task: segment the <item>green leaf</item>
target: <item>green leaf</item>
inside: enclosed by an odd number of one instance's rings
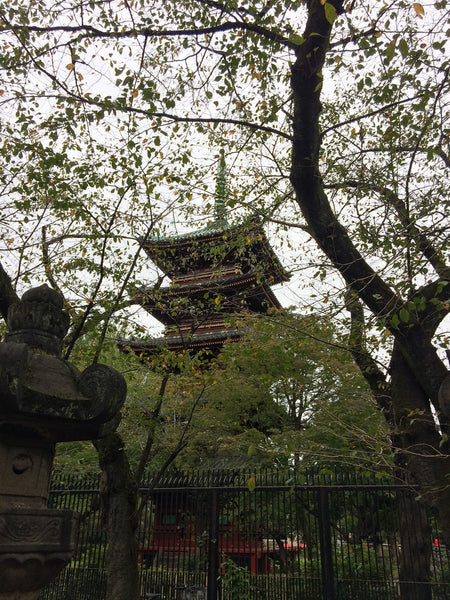
[[[292,33],[289,37],[289,41],[297,45],[300,45],[304,43],[305,41],[306,40],[302,36],[298,34]]]
[[[331,4],[329,2],[325,2],[324,6],[325,16],[327,20],[330,24],[333,24],[337,17],[337,13],[335,7]]]
[[[401,321],[405,323],[408,323],[410,316],[410,315],[409,311],[405,308],[404,307],[400,309],[399,314]]]
[[[249,478],[247,482],[247,486],[250,492],[252,492],[255,490],[256,484],[256,480],[255,476],[253,476]]]
[[[391,324],[393,328],[397,329],[400,323],[400,320],[397,314],[394,314],[391,319]]]
[[[406,58],[408,55],[409,54],[409,50],[407,42],[402,38],[400,41],[398,46],[400,51],[403,58]]]
[[[385,50],[385,54],[389,62],[390,61],[391,61],[395,53],[396,48],[396,44],[394,39],[387,47]]]

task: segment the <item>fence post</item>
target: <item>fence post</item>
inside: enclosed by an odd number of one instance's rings
[[[320,545],[321,567],[322,582],[323,600],[335,600],[333,563],[331,537],[331,529],[329,503],[328,489],[321,486],[318,491],[319,511],[319,527]]]
[[[218,538],[218,491],[214,488],[210,494],[209,527],[208,563],[207,592],[207,600],[217,600],[218,582],[219,559]]]

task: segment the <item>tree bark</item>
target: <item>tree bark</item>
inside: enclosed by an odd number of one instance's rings
[[[18,302],[19,298],[16,292],[13,287],[11,280],[9,276],[0,263],[0,313],[6,322],[9,307],[10,305]]]
[[[396,444],[399,449],[393,449],[401,455],[396,457],[396,462],[408,475],[409,481],[419,485],[421,498],[429,506],[433,507],[438,514],[442,530],[442,535],[446,543],[450,543],[450,485],[448,481],[448,475],[450,471],[450,455],[440,448],[441,438],[433,414],[431,413],[429,399],[408,366],[398,345],[394,344],[390,369],[392,378],[391,389],[394,422],[393,426]]]
[[[400,550],[399,575],[401,600],[432,600],[431,573],[430,567],[431,563],[432,546],[431,531],[425,507],[422,502],[418,501],[413,492],[407,493],[402,489],[397,497],[398,503],[399,527],[401,549]]]
[[[434,507],[439,515],[443,528],[443,534],[447,540],[450,535],[450,485],[446,485],[447,475],[450,471],[450,457],[444,446],[433,415],[430,410],[429,398],[409,367],[398,344],[394,344],[390,365],[391,381],[387,381],[385,376],[368,352],[364,344],[364,313],[360,301],[351,294],[346,297],[346,306],[351,314],[351,328],[349,340],[349,348],[364,377],[368,383],[391,431],[391,440],[397,475],[403,481],[414,482],[422,487],[421,495],[428,505]]]
[[[117,432],[95,442],[99,457],[99,463],[102,470],[100,490],[100,494],[108,544],[106,556],[107,580],[107,600],[137,600],[139,591],[138,565],[137,520],[137,506],[138,492],[124,449],[124,443]]]

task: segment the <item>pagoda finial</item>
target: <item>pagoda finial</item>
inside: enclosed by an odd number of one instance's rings
[[[220,152],[220,156],[217,174],[215,196],[214,219],[215,223],[226,223],[226,201],[228,194],[226,176],[226,166],[223,148]]]

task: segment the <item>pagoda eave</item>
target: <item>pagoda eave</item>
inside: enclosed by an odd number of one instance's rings
[[[219,332],[189,335],[190,336],[179,336],[163,337],[145,341],[141,340],[119,340],[116,342],[120,350],[125,351],[132,352],[140,356],[147,356],[159,354],[165,350],[172,352],[177,351],[195,351],[211,349],[219,349],[227,342],[234,342],[239,340],[242,332],[238,329],[231,329],[225,332]]]
[[[182,290],[178,288],[161,288],[158,292],[158,297],[153,298],[141,291],[135,298],[140,304],[160,322],[166,325],[176,325],[183,317],[192,318],[192,314],[198,311],[196,302],[205,302],[205,287],[196,286],[187,288],[187,286]],[[253,278],[253,286],[249,288],[247,280],[233,286],[222,287],[214,290],[217,296],[224,292],[228,291],[228,295],[224,293],[224,300],[220,308],[213,304],[214,298],[211,299],[211,307],[209,312],[203,307],[200,312],[204,315],[203,320],[208,320],[222,313],[229,315],[241,312],[243,308],[255,313],[267,312],[270,308],[281,308],[281,304],[270,287],[264,283],[257,284]],[[188,304],[183,304],[183,299],[189,299]],[[233,298],[229,293],[229,289],[233,289]],[[179,298],[181,305],[176,305]]]
[[[143,246],[152,261],[167,275],[173,278],[188,265],[195,270],[201,264],[206,264],[211,260],[205,258],[211,249],[213,256],[218,248],[223,248],[221,262],[227,262],[227,257],[235,258],[239,256],[242,263],[248,266],[242,270],[247,271],[254,258],[258,264],[264,267],[265,274],[272,277],[274,283],[281,283],[290,280],[290,274],[285,271],[270,245],[261,224],[253,222],[249,224],[234,225],[219,229],[206,228],[199,232],[163,238],[153,238],[143,241]]]

